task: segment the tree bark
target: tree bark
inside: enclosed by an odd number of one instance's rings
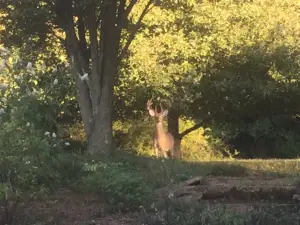
[[[172,108],[170,108],[168,118],[168,132],[169,132],[173,135],[174,139],[174,156],[176,159],[180,159],[181,157],[181,141],[182,139],[179,134],[179,119],[180,115],[178,111],[176,109]]]
[[[91,120],[93,116],[92,113],[91,103],[88,85],[87,84],[80,81],[80,79],[78,79],[78,70],[76,69],[76,65],[73,65],[73,75],[75,78],[77,89],[78,90],[77,95],[77,103],[78,101],[81,116],[84,126],[86,136],[88,135],[91,129]],[[76,77],[77,75],[77,79]]]
[[[107,154],[112,151],[113,144],[112,127],[112,106],[111,91],[106,88],[104,88],[101,95],[102,95],[103,100],[101,100],[99,107],[99,111],[98,113],[94,115],[94,126],[90,134],[88,141],[88,152],[89,154],[102,153]]]
[[[174,106],[169,109],[168,120],[168,132],[169,132],[173,135],[175,143],[174,144],[174,154],[175,158],[179,159],[182,157],[181,146],[182,139],[188,134],[198,129],[204,125],[209,119],[210,118],[204,118],[201,123],[197,123],[193,126],[187,129],[180,133],[179,130],[179,122],[180,114],[178,110],[176,110],[176,106],[175,108]]]
[[[97,107],[95,111],[94,116],[93,126],[91,129],[90,135],[88,138],[88,151],[91,155],[98,152],[106,154],[110,153],[113,149],[112,121],[113,96],[113,91],[116,76],[118,71],[117,68],[118,58],[112,56],[110,57],[104,58],[103,71],[103,75],[102,86],[100,96],[95,96],[99,99],[97,102]]]

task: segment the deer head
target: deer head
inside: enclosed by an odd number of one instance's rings
[[[168,110],[164,110],[162,106],[161,105],[160,103],[160,112],[158,112],[157,107],[156,105],[154,109],[153,110],[152,105],[153,105],[152,100],[148,100],[147,103],[147,110],[148,110],[151,117],[153,117],[157,118],[157,122],[162,122],[164,118],[168,115]]]

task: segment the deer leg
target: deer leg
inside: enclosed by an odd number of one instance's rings
[[[156,139],[154,139],[154,152],[157,158],[158,156],[159,158],[159,151],[158,144]]]
[[[174,151],[175,150],[171,149],[167,152],[169,152],[170,158],[174,158]]]
[[[163,153],[164,158],[168,158],[168,156],[167,151],[162,151]]]

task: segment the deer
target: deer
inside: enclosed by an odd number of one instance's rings
[[[174,138],[170,133],[165,131],[163,124],[164,117],[165,118],[168,114],[168,110],[164,110],[160,103],[160,112],[157,111],[157,107],[156,105],[154,110],[152,106],[153,105],[152,100],[148,100],[147,103],[147,109],[151,117],[153,117],[155,122],[155,127],[154,131],[153,140],[154,149],[156,157],[159,157],[159,153],[163,153],[164,158],[168,158],[168,153],[170,153],[171,157],[173,156],[174,146]]]

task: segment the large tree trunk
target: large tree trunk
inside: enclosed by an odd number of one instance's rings
[[[113,148],[112,125],[112,116],[113,94],[115,83],[117,78],[119,62],[126,53],[140,25],[143,18],[150,9],[154,0],[149,0],[144,9],[136,25],[136,29],[131,34],[122,50],[120,51],[120,45],[122,26],[136,2],[132,0],[125,9],[126,0],[110,0],[102,4],[99,10],[101,10],[96,12],[98,3],[92,1],[86,4],[85,8],[75,6],[72,0],[56,0],[55,9],[62,27],[66,33],[66,42],[67,50],[72,59],[73,69],[73,74],[76,81],[78,92],[78,100],[88,142],[88,153],[93,154],[99,152],[108,154]],[[78,24],[74,24],[74,16],[78,17]],[[81,77],[88,72],[88,78],[84,79]],[[85,39],[89,36],[89,42]]]
[[[94,115],[93,127],[91,129],[90,134],[88,138],[88,151],[91,155],[98,152],[106,154],[110,153],[113,149],[113,139],[112,122],[113,124],[112,118],[113,98],[113,94],[114,80],[117,74],[116,58],[111,57],[110,60],[112,61],[107,61],[104,71],[105,74],[108,74],[101,91],[100,96],[96,96],[100,99],[97,105],[97,109]]]
[[[98,152],[102,153],[107,154],[112,151],[113,144],[112,146],[113,141],[112,130],[112,117],[111,108],[112,110],[111,104],[107,99],[103,99],[100,103],[99,109],[100,109],[98,113],[94,116],[94,126],[90,134],[88,141],[88,153],[91,154],[98,153]]]
[[[181,159],[182,155],[181,146],[182,139],[188,134],[196,130],[202,126],[208,119],[209,118],[205,118],[202,122],[198,123],[197,123],[193,126],[187,129],[182,132],[179,132],[179,124],[180,112],[176,109],[179,108],[173,105],[174,106],[170,108],[168,116],[168,132],[170,132],[173,136],[175,140],[174,147],[174,155],[176,159]]]
[[[180,159],[181,157],[181,142],[182,138],[180,137],[179,130],[179,113],[176,109],[172,108],[170,108],[168,118],[168,132],[169,132],[173,135],[174,139],[174,156],[176,159]]]
[[[91,8],[91,14],[89,24],[91,47],[92,75],[93,80],[92,89],[93,120],[93,124],[88,139],[88,153],[93,154],[98,152],[108,154],[113,150],[112,116],[113,98],[115,82],[118,72],[118,53],[121,35],[121,28],[117,26],[118,22],[118,18],[116,17],[117,7],[117,0],[112,0],[111,3],[104,7],[102,12],[101,35],[100,42],[98,45],[96,18],[94,11]]]

